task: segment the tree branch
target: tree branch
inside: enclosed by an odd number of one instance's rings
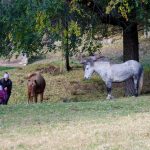
[[[102,23],[108,24],[116,26],[119,26],[124,28],[128,26],[130,23],[131,22],[126,21],[125,18],[124,18],[119,14],[116,12],[114,12],[115,16],[111,14],[107,14],[103,11],[102,7],[97,4],[94,0],[80,0],[80,2],[79,3],[83,5],[85,8],[86,6],[88,10],[89,9],[95,12],[99,17]]]

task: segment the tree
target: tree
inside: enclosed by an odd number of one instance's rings
[[[0,45],[3,46],[2,49],[4,49],[3,43],[5,43],[6,39],[8,39],[8,43],[11,43],[13,46],[13,52],[16,51],[20,52],[21,50],[25,51],[30,54],[36,53],[40,52],[42,47],[41,40],[45,32],[50,32],[55,29],[58,28],[53,26],[55,20],[54,18],[60,17],[60,16],[62,9],[62,4],[65,2],[62,0],[54,0],[56,1],[48,0],[24,0],[20,1],[16,0],[10,0],[8,1],[0,1],[0,27],[1,25],[0,34],[0,38],[4,40],[3,41]],[[8,44],[4,45],[8,47]]]
[[[2,40],[2,43],[0,44],[2,48],[0,49],[4,51],[3,55],[8,55],[15,52],[25,52],[28,54],[37,53],[41,47],[42,46],[40,42],[40,40],[41,36],[39,32],[36,32],[35,26],[36,24],[36,7],[35,3],[32,3],[32,4],[25,0],[20,1],[10,0],[12,1],[7,1],[7,4],[5,1],[1,1],[0,5],[1,9],[0,22],[1,26],[1,30],[0,33],[5,36],[1,36]],[[7,43],[5,42],[6,40],[7,38]],[[8,53],[4,53],[6,52],[6,49]],[[11,44],[11,48],[10,46]]]
[[[75,43],[76,38],[72,38],[73,36],[76,37],[80,35],[79,28],[76,22],[76,17],[77,12],[75,8],[72,4],[70,5],[69,1],[63,0],[24,0],[20,1],[16,0],[10,0],[8,1],[0,1],[0,25],[1,29],[0,30],[0,37],[1,41],[0,45],[1,51],[1,55],[10,55],[12,51],[12,53],[17,52],[19,53],[23,51],[29,55],[38,54],[42,52],[42,47],[45,42],[42,42],[43,35],[47,34],[50,39],[46,42],[50,51],[53,49],[53,44],[55,40],[61,40],[63,44],[62,47],[64,50],[64,54],[66,62],[66,70],[69,71],[71,67],[70,68],[69,61],[69,50],[73,42]]]

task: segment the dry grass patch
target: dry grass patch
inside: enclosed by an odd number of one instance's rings
[[[36,149],[43,150],[47,149],[58,150],[117,150],[150,150],[150,113],[141,113],[135,115],[120,117],[113,117],[109,116],[104,119],[90,120],[82,121],[82,120],[75,122],[73,121],[55,124],[56,125],[46,124],[40,124],[29,126],[22,126],[22,128],[16,128],[8,130],[4,133],[0,135],[0,145],[1,149],[5,150],[14,149],[32,149],[32,150]]]

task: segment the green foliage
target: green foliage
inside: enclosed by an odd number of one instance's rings
[[[19,53],[23,51],[30,55],[37,53],[41,53],[41,50],[43,46],[42,38],[45,33],[49,35],[50,39],[49,46],[49,50],[53,49],[52,43],[57,40],[65,41],[61,43],[65,43],[67,37],[69,41],[68,44],[69,49],[75,50],[76,46],[79,41],[79,39],[85,32],[85,30],[90,30],[90,26],[91,24],[96,33],[97,26],[101,24],[100,23],[98,17],[93,12],[89,10],[85,11],[84,7],[80,4],[78,0],[72,0],[71,2],[63,0],[28,0],[30,1],[24,0],[21,1],[15,0],[11,1],[0,1],[0,56],[7,56],[11,55],[15,52]],[[150,18],[150,14],[148,12],[150,8],[150,1],[146,0],[128,1],[130,0],[104,0],[98,1],[95,5],[101,6],[102,11],[106,10],[106,14],[114,11],[112,10],[117,10],[119,14],[120,14],[127,20],[133,20],[133,14],[134,10],[136,13],[136,17],[137,21],[141,21],[145,24],[148,24],[148,19]],[[67,24],[68,31],[65,29]],[[88,5],[91,3],[89,1]]]
[[[78,23],[72,20],[71,21],[69,25],[69,34],[71,34],[69,35],[74,34],[79,37],[81,35],[80,30],[80,28],[78,24],[76,24]]]
[[[127,20],[131,20],[135,19],[133,15],[133,12],[136,13],[136,21],[140,21],[145,22],[146,17],[148,18],[146,19],[150,18],[149,13],[148,13],[150,10],[150,1],[148,0],[135,0],[137,1],[131,0],[110,0],[110,1],[107,7],[106,8],[106,13],[109,13],[115,9],[117,9],[120,14]],[[148,15],[149,17],[147,17]]]
[[[81,40],[79,44],[80,48],[81,48],[80,51],[81,52],[83,53],[84,51],[84,53],[88,52],[89,57],[90,55],[94,55],[95,52],[99,52],[100,54],[100,50],[102,46],[98,40],[96,40],[92,37],[94,36],[90,34],[92,34],[92,29],[91,27],[91,31],[87,32],[84,34],[83,35],[81,38]]]
[[[0,4],[1,11],[0,16],[0,50],[1,50],[0,54],[6,56],[11,55],[15,52],[25,52],[29,55],[32,55],[36,53],[40,53],[43,46],[42,40],[43,34],[47,34],[51,42],[48,43],[49,50],[53,49],[52,45],[55,40],[62,40],[64,44],[67,36],[69,41],[68,45],[69,49],[74,49],[75,51],[76,43],[83,32],[89,24],[88,22],[92,15],[92,13],[86,13],[79,5],[77,0],[74,0],[70,3],[63,0],[28,0],[30,1],[22,0],[23,1],[14,0],[12,1],[5,2],[1,1]],[[66,31],[66,24],[68,24],[68,31]]]
[[[47,0],[43,1],[31,0],[30,1],[22,0],[23,1],[13,0],[15,1],[10,1],[7,3],[3,2],[0,2],[1,13],[0,14],[0,27],[1,25],[0,31],[1,51],[1,55],[8,55],[12,53],[10,52],[25,52],[30,55],[34,53],[38,53],[40,52],[43,45],[41,44],[41,40],[45,30],[49,28],[50,26],[50,19],[55,18],[53,17],[59,16],[60,10],[62,7],[62,1],[52,0],[51,1]]]
[[[41,11],[37,12],[36,17],[36,21],[35,30],[36,30],[41,33],[42,31],[43,33],[43,31],[46,27],[46,23],[47,17],[45,12],[39,12]]]

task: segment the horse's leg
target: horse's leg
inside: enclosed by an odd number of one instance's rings
[[[28,105],[30,101],[30,97],[28,95]]]
[[[135,76],[133,76],[134,85],[134,89],[135,93],[134,92],[135,96],[138,96],[138,78]]]
[[[43,93],[41,93],[40,96],[41,104],[43,101]]]
[[[36,94],[35,93],[34,99],[35,103],[37,103],[37,99],[38,95]]]
[[[113,82],[110,81],[106,82],[107,94],[108,94],[106,99],[110,100],[111,99],[112,99],[111,91],[112,89],[112,83]]]
[[[28,92],[28,105],[30,103],[31,99],[31,94],[32,93]]]

